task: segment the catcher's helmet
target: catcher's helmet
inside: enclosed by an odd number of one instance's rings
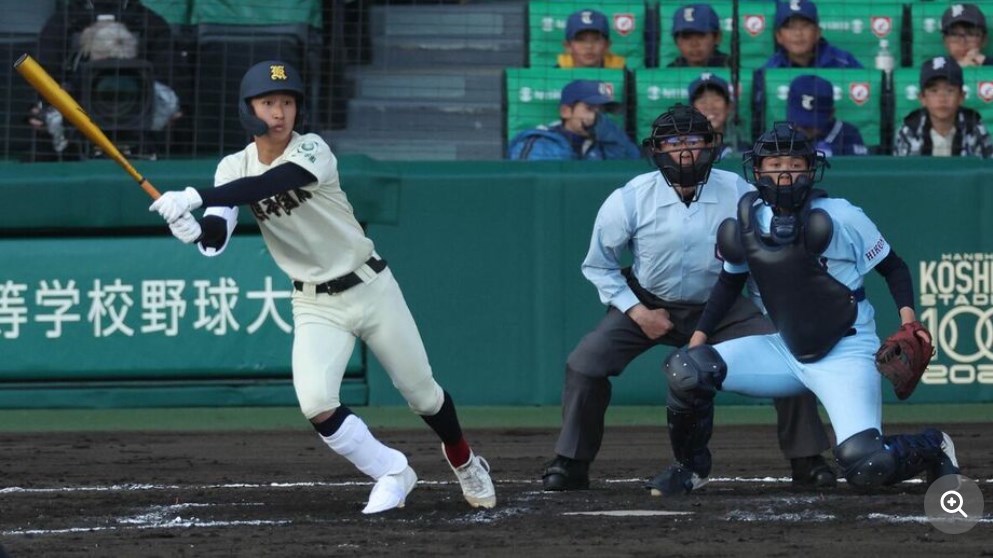
[[[776,122],[772,129],[762,134],[755,143],[752,150],[745,153],[743,159],[743,171],[747,181],[756,187],[762,200],[770,206],[795,211],[803,207],[815,183],[822,178],[825,167],[829,166],[825,154],[815,149],[811,140],[789,122]],[[793,179],[789,184],[779,184],[779,177],[766,173],[760,176],[755,172],[760,169],[762,160],[767,157],[800,157],[808,162],[808,171],[801,174],[781,173]]]
[[[255,64],[246,72],[241,81],[239,95],[239,118],[244,128],[254,136],[264,135],[268,129],[267,125],[255,115],[250,103],[250,99],[263,95],[276,92],[285,92],[292,93],[297,99],[297,115],[294,127],[302,121],[304,97],[304,83],[297,70],[287,63],[276,60],[271,60]]]
[[[699,197],[702,186],[708,179],[722,141],[722,134],[715,132],[709,120],[700,112],[691,106],[676,104],[654,120],[650,137],[643,140],[642,144],[669,185],[687,187],[698,186],[692,201],[696,201]],[[667,138],[695,135],[703,137],[706,147],[660,153],[663,141]],[[697,151],[696,156],[690,151]]]

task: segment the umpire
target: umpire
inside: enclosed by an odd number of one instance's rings
[[[722,220],[734,216],[738,199],[753,188],[735,173],[712,169],[722,139],[702,113],[686,105],[676,105],[654,120],[651,136],[642,143],[659,170],[640,175],[608,196],[597,216],[588,253],[581,267],[585,277],[593,283],[608,311],[596,328],[582,339],[567,359],[562,400],[562,428],[555,447],[556,455],[543,472],[543,489],[553,491],[586,489],[589,485],[589,466],[599,452],[604,430],[604,417],[611,398],[611,377],[619,375],[634,358],[656,345],[685,346],[694,330],[723,264],[715,254],[716,231]],[[794,485],[830,488],[837,478],[820,453],[831,447],[817,410],[817,400],[810,392],[793,398],[775,400],[780,448],[791,463]],[[776,332],[771,323],[751,301],[741,295],[713,336],[722,340]],[[632,252],[633,266],[622,269],[620,260],[624,251]]]

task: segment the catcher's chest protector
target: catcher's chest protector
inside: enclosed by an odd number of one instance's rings
[[[812,253],[807,245],[819,245],[822,251],[830,242],[830,231],[819,233],[829,235],[827,239],[813,238],[806,232],[811,201],[826,194],[816,189],[810,196],[801,214],[800,230],[792,244],[778,244],[762,237],[761,232],[755,224],[755,213],[759,206],[753,202],[759,196],[754,191],[743,197],[738,206],[739,238],[744,255],[770,317],[793,355],[801,362],[814,362],[824,357],[841,339],[850,333],[857,316],[857,303],[861,298],[832,276],[820,262],[819,253]]]

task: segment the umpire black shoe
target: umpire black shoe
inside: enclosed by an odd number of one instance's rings
[[[808,456],[810,457],[795,458],[791,459],[792,477],[792,485],[800,487],[827,488],[832,488],[836,486],[837,478],[836,474],[821,455]]]
[[[589,488],[589,478],[588,474],[589,462],[576,460],[557,455],[546,467],[542,477],[544,491],[556,491],[585,490]]]

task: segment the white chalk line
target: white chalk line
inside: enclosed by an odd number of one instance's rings
[[[221,507],[221,504],[183,503],[166,506],[151,506],[138,515],[116,518],[116,525],[65,528],[61,529],[17,529],[0,532],[2,536],[33,536],[114,531],[157,529],[179,529],[279,525],[292,524],[292,520],[235,520],[229,521],[203,520],[192,515],[197,508]],[[256,483],[231,483],[192,485],[122,484],[116,485],[36,488],[10,487],[0,489],[0,495],[53,493],[128,492],[171,490],[220,490],[323,487],[330,488],[371,486],[373,481],[356,481],[334,482],[310,481],[304,482]],[[833,515],[810,510],[785,513],[758,513],[733,509],[726,516],[727,520],[745,522],[828,522],[837,518]],[[616,517],[638,517],[650,515],[673,515],[693,512],[670,512],[654,510],[603,510],[587,512],[565,512],[561,515],[596,515]],[[774,484],[787,484],[791,482],[790,477],[713,477],[709,483],[730,485],[751,483]],[[475,512],[473,522],[490,523],[499,518],[528,512],[510,507],[503,507],[493,511]],[[866,519],[893,523],[928,523],[927,516],[905,516],[874,513],[862,517]],[[516,485],[536,484],[541,481],[530,479],[500,479],[495,484]],[[643,478],[601,479],[608,484],[630,484],[646,482]],[[437,481],[419,480],[417,484],[442,486],[458,484],[456,481]],[[813,502],[809,498],[781,498],[785,504]],[[264,506],[259,502],[226,504],[222,506]],[[976,523],[993,523],[993,517],[982,517]],[[924,483],[920,478],[904,482],[912,484]],[[993,484],[993,478],[977,481],[986,484]]]

